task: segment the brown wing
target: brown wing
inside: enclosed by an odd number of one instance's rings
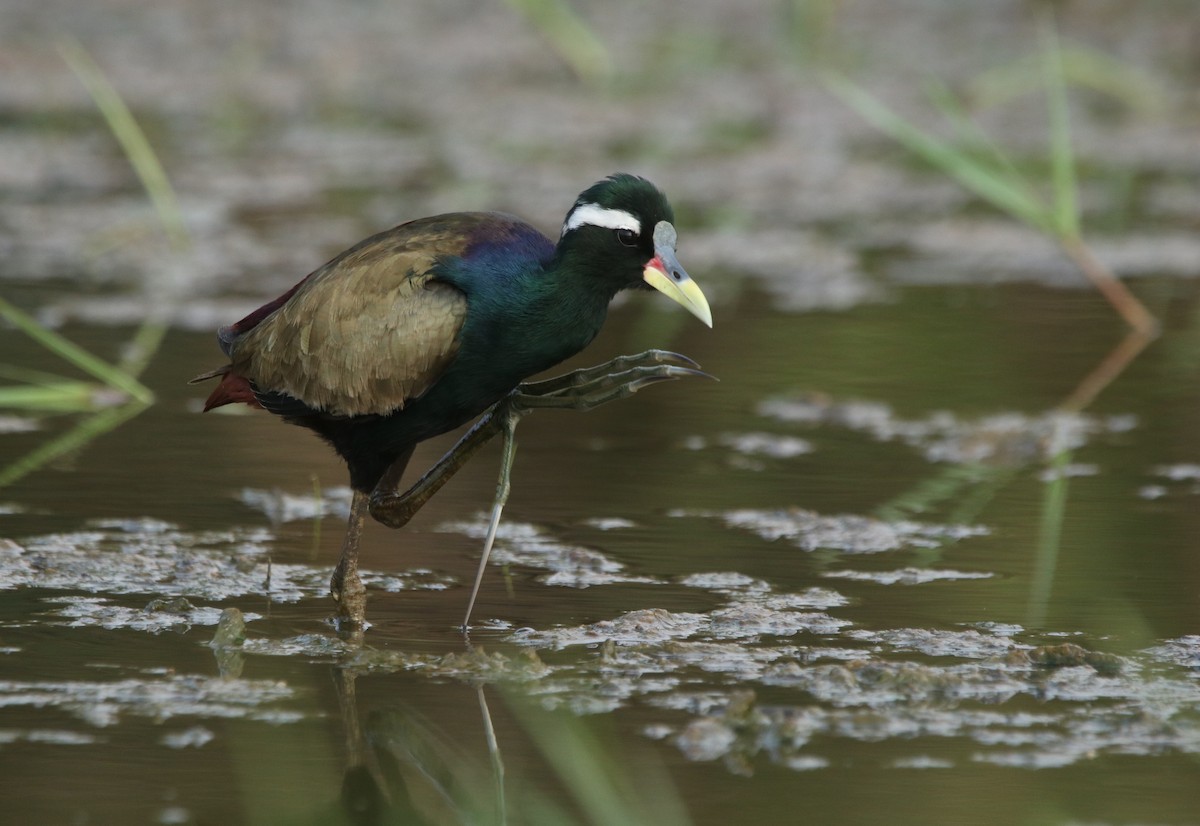
[[[458,289],[433,279],[430,273],[438,257],[462,252],[465,226],[483,217],[459,213],[411,222],[367,239],[331,261],[300,284],[281,306],[231,343],[232,372],[254,383],[259,390],[285,393],[316,409],[345,416],[390,413],[425,392],[439,377],[458,351],[458,333],[464,323],[468,303]]]

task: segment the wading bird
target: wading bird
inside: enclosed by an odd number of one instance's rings
[[[205,411],[234,402],[259,407],[318,433],[347,463],[354,496],[341,558],[330,582],[339,624],[361,628],[365,620],[365,591],[357,569],[358,545],[366,513],[389,527],[401,527],[492,436],[504,434],[500,478],[484,549],[463,624],[465,631],[508,493],[516,423],[524,413],[541,408],[585,409],[628,396],[651,382],[702,374],[688,358],[656,349],[538,382],[524,381],[581,351],[598,334],[614,295],[625,288],[652,287],[678,302],[711,327],[711,311],[702,292],[677,261],[672,209],[662,192],[643,178],[619,173],[584,190],[566,215],[557,244],[517,217],[493,212],[452,213],[415,220],[365,239],[316,270],[282,296],[218,332],[219,345],[231,363],[191,380],[220,379],[204,407]],[[474,427],[407,491],[399,483],[416,445],[479,417]]]

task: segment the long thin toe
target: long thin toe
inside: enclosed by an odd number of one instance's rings
[[[696,368],[700,366],[696,361],[684,355],[672,351],[658,350],[649,350],[642,354],[642,357],[648,357],[647,360],[662,364],[671,364]]]

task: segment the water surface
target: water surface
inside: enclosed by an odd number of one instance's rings
[[[723,306],[713,332],[681,325],[669,341],[651,341],[662,317],[640,297],[617,313],[589,356],[665,344],[694,356],[722,382],[675,382],[585,415],[546,411],[521,423],[513,496],[477,609],[471,652],[457,633],[496,471],[496,450],[481,455],[403,532],[370,526],[363,547],[371,590],[365,652],[343,646],[329,626],[325,583],[340,546],[343,470],[316,438],[264,416],[198,415],[200,391],[181,382],[213,361],[209,335],[173,333],[147,379],[161,400],[127,424],[5,490],[4,694],[5,786],[25,822],[321,821],[335,811],[347,770],[363,761],[429,819],[442,817],[413,777],[385,766],[450,762],[460,809],[490,815],[496,798],[478,691],[484,692],[504,764],[510,823],[565,794],[531,735],[569,711],[607,733],[616,766],[634,780],[662,767],[694,822],[869,819],[886,804],[899,822],[1008,822],[1070,817],[1118,822],[1152,809],[1160,822],[1187,822],[1197,799],[1190,783],[1200,743],[1193,530],[1197,485],[1194,368],[1176,355],[1187,345],[1195,291],[1173,290],[1166,333],[1086,411],[1054,412],[1120,331],[1092,293],[1016,286],[995,290],[914,287],[848,312],[810,315],[780,312],[751,287]],[[208,647],[220,610],[234,606],[249,619],[236,668]],[[73,422],[62,416],[4,437],[7,457],[29,451]],[[102,347],[123,330],[67,330]],[[10,332],[5,340],[33,365],[46,359]],[[981,329],[1010,341],[1003,349],[978,345]],[[416,462],[431,462],[445,443],[424,448]],[[329,515],[313,518],[315,489]]]

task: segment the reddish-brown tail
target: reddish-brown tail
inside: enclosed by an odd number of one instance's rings
[[[256,408],[261,408],[261,404],[257,400],[247,379],[230,371],[231,365],[226,366],[201,374],[188,382],[192,384],[220,376],[221,380],[211,393],[205,403],[204,412],[222,406],[233,403],[243,403]]]

